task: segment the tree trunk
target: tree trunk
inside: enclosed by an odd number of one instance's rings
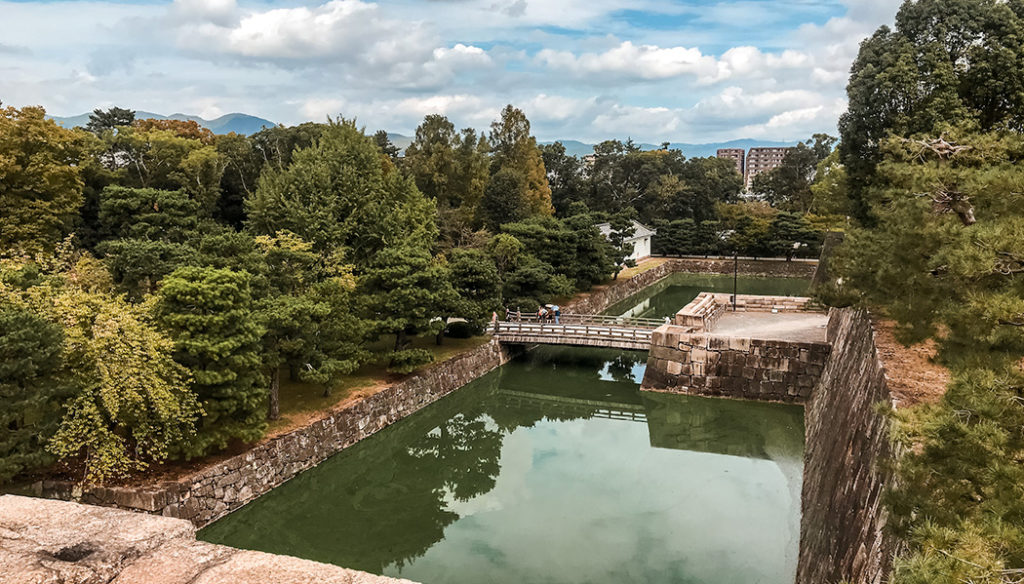
[[[443,343],[443,340],[445,336],[446,331],[448,322],[447,319],[441,319],[441,326],[438,332],[435,337],[436,345],[440,347]]]
[[[279,368],[274,368],[270,375],[270,391],[269,396],[268,419],[271,420],[277,420],[280,416],[279,403],[280,372]]]
[[[395,337],[395,344],[394,351],[397,352],[401,350],[405,346],[406,342],[406,333],[404,329],[403,329],[396,332]]]

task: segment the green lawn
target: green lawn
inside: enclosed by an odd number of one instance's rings
[[[357,372],[343,378],[339,384],[333,388],[329,396],[324,397],[322,386],[289,380],[287,371],[283,371],[280,392],[280,403],[281,419],[270,423],[269,434],[281,433],[309,422],[317,415],[361,393],[368,394],[381,387],[400,381],[409,376],[387,373],[388,355],[379,352],[372,361],[363,365]],[[412,339],[411,347],[429,350],[434,356],[434,364],[489,342],[489,337],[483,336],[469,339],[455,339],[445,338],[442,346],[437,346],[433,337],[418,337]],[[369,348],[374,351],[383,351],[392,347],[394,337],[384,337]]]

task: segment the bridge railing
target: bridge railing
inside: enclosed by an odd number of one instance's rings
[[[534,322],[526,322],[524,317],[524,322],[498,322],[494,333],[499,336],[517,336],[548,337],[619,341],[643,342],[650,343],[653,333],[653,328],[643,328],[628,326],[620,326],[605,324],[570,324],[563,321],[559,324]]]
[[[646,329],[653,330],[667,323],[664,319],[620,317],[605,315],[562,314],[559,318],[557,325],[553,316],[543,320],[539,318],[537,314],[524,314],[518,318],[515,313],[510,313],[509,318],[501,325],[518,323],[527,324],[542,324],[546,326],[573,325]]]

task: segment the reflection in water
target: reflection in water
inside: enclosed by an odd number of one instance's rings
[[[733,293],[733,276],[690,274],[676,273],[649,287],[640,294],[632,297],[609,308],[604,313],[619,316],[642,318],[659,318],[670,317],[675,314],[702,292]],[[790,278],[765,278],[741,276],[737,280],[738,293],[783,296],[797,296],[806,295],[809,285],[809,280]]]
[[[798,538],[800,475],[803,444],[802,409],[795,407],[638,392],[646,353],[542,347],[317,466],[199,533],[204,540],[312,559],[431,584],[552,582],[563,583],[690,582],[787,584],[793,581]]]

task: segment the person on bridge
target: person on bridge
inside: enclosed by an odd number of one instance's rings
[[[555,305],[552,307],[552,311],[554,315],[554,318],[555,324],[560,324],[560,318],[561,314],[560,307],[559,305]]]

